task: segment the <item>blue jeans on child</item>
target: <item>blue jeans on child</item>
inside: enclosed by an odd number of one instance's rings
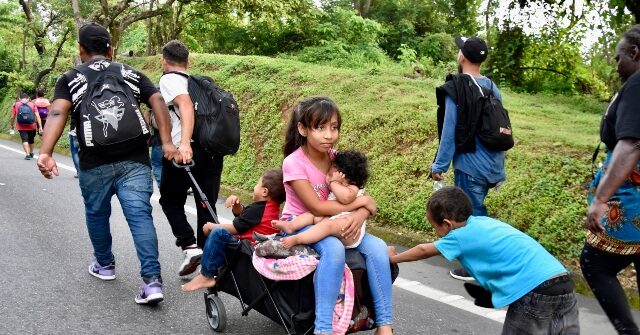
[[[205,243],[201,260],[201,274],[206,277],[212,278],[218,275],[218,269],[224,264],[226,249],[225,245],[232,242],[236,242],[239,240],[235,236],[226,230],[218,227],[211,231]]]
[[[548,334],[553,335],[576,335],[580,334],[577,303],[574,293],[560,295],[554,296],[550,296],[529,292],[521,298],[510,304],[507,313],[503,328],[502,335],[519,335],[523,334],[538,335],[544,335]]]
[[[330,236],[310,246],[321,256],[316,269],[314,284],[315,298],[315,333],[333,333],[332,324],[334,309],[343,277],[343,271],[345,263],[345,247],[338,238]],[[382,240],[367,233],[359,246],[354,249],[361,252],[365,259],[367,268],[367,275],[375,309],[376,326],[391,325],[393,320],[392,303],[392,287],[390,266],[386,243]],[[299,232],[310,228],[309,225]]]
[[[474,216],[487,216],[488,214],[486,206],[484,205],[484,201],[490,188],[495,187],[496,183],[489,183],[485,180],[475,178],[459,170],[454,170],[454,184],[462,189],[469,197],[472,203],[473,213]]]
[[[79,174],[79,182],[85,206],[86,223],[90,239],[92,243],[96,260],[102,265],[109,265],[115,260],[112,251],[112,236],[110,231],[111,199],[114,194],[117,196],[130,229],[141,266],[140,275],[145,278],[160,275],[160,265],[158,259],[158,241],[152,218],[152,209],[150,198],[153,191],[150,167],[141,163],[130,161],[121,161],[113,163],[106,164],[87,170],[81,170]]]

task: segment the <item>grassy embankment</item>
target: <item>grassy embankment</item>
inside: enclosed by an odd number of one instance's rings
[[[328,95],[337,102],[344,114],[339,149],[353,148],[365,151],[370,159],[372,177],[367,188],[379,204],[379,214],[372,220],[371,229],[389,240],[409,245],[421,241],[433,240],[435,235],[424,218],[424,205],[433,189],[431,180],[427,178],[437,145],[435,87],[441,81],[427,78],[411,79],[384,69],[342,69],[271,58],[216,55],[193,55],[191,72],[208,74],[234,94],[240,104],[242,123],[242,143],[239,153],[226,159],[222,183],[230,190],[251,190],[260,173],[267,168],[280,166],[283,157],[281,151],[284,128],[293,104],[302,98],[312,95]],[[590,156],[598,138],[599,115],[606,105],[591,98],[519,94],[504,90],[504,106],[509,110],[517,143],[507,156],[507,181],[499,191],[490,191],[487,204],[491,215],[510,223],[538,240],[553,254],[574,265],[584,239],[582,224],[586,206],[584,193],[591,176]],[[161,73],[159,57],[127,58],[122,60],[143,71],[156,83]],[[11,100],[5,98],[0,106],[4,114]],[[1,118],[0,129],[6,129],[6,118]],[[453,182],[451,170],[447,175],[449,185]],[[68,141],[64,135],[60,146],[65,147]]]

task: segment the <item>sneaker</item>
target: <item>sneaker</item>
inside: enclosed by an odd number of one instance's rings
[[[145,304],[154,305],[164,300],[163,291],[163,285],[162,280],[160,276],[154,276],[152,277],[143,277],[143,283],[141,284],[139,292],[135,298],[135,302],[138,304]]]
[[[24,159],[25,160],[30,160],[31,158],[31,156],[27,154]]]
[[[105,280],[115,280],[115,262],[113,262],[107,266],[103,266],[98,263],[95,258],[89,266],[89,273],[94,276],[100,279]]]
[[[200,260],[202,255],[202,249],[195,247],[193,248],[184,249],[183,252],[185,256],[184,260],[179,269],[179,276],[185,276],[195,272],[197,268],[200,264]]]
[[[453,278],[464,281],[471,281],[475,279],[463,268],[457,268],[455,269],[450,271],[450,274]]]
[[[29,154],[30,158],[34,158],[34,153],[33,152]]]

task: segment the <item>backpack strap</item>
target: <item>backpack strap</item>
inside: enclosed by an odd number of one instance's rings
[[[483,91],[481,86],[479,85],[475,79],[471,74],[465,73],[465,74],[469,76],[472,81],[477,87],[480,92],[480,94],[484,97],[485,95]],[[493,86],[493,83],[492,84]]]
[[[595,172],[597,169],[595,162],[596,162],[601,147],[602,141],[600,141],[597,146],[592,155],[592,161],[591,159],[592,167],[592,178],[596,177],[595,176]]]
[[[162,76],[169,74],[177,74],[182,76],[188,79],[190,76],[189,74],[179,71],[169,71],[167,72],[163,72]]]

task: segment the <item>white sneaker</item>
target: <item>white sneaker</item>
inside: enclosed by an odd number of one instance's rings
[[[185,276],[195,272],[197,268],[200,264],[200,260],[202,255],[202,249],[195,247],[197,248],[191,248],[183,250],[185,256],[184,260],[179,269],[179,276]]]

